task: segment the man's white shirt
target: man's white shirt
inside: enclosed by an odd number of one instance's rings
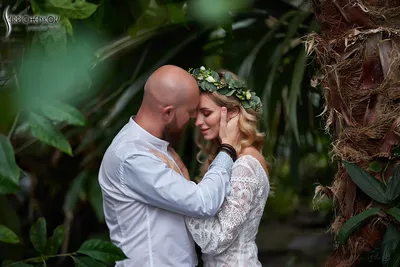
[[[131,117],[129,122],[125,125],[114,139],[104,155],[99,172],[99,182],[102,189],[104,214],[110,233],[110,238],[113,243],[122,249],[129,259],[117,263],[116,267],[192,267],[198,264],[194,242],[185,225],[184,216],[202,217],[215,215],[223,203],[225,196],[229,194],[230,186],[229,180],[233,163],[232,159],[224,152],[219,153],[200,183],[189,182],[181,175],[174,171],[148,150],[153,149],[163,153],[173,160],[167,150],[169,143],[150,134],[142,128]]]

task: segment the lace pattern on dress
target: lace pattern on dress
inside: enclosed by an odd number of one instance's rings
[[[248,154],[239,158],[233,165],[231,179],[231,193],[226,198],[221,208],[215,217],[209,218],[203,218],[188,217],[184,220],[195,242],[201,247],[205,266],[246,266],[250,267],[257,266],[261,266],[257,256],[257,247],[255,243],[255,239],[268,195],[270,189],[267,175],[258,160]]]

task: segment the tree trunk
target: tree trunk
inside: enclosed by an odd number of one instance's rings
[[[399,160],[393,160],[392,151],[399,143],[400,101],[400,0],[313,0],[314,13],[321,26],[321,35],[311,34],[307,42],[307,51],[315,53],[323,75],[322,83],[325,96],[326,129],[332,133],[333,139],[332,160],[338,163],[338,171],[331,186],[320,188],[326,195],[333,198],[337,216],[329,229],[336,235],[344,222],[353,216],[377,204],[357,187],[341,164],[341,160],[352,162],[366,170],[373,160],[388,166],[382,174],[372,174],[378,179],[386,183],[388,177],[392,176],[394,168]],[[337,247],[326,263],[326,266],[357,266],[363,253],[371,251],[379,240],[383,238],[388,222],[387,216],[381,215],[370,221],[349,238],[346,245]]]

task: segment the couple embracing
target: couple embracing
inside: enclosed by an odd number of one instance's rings
[[[205,267],[260,266],[255,240],[259,225],[270,190],[267,165],[261,152],[265,136],[257,129],[257,117],[261,109],[260,99],[245,87],[245,83],[228,71],[215,71],[202,67],[188,72],[176,66],[166,65],[156,70],[148,79],[145,85],[142,104],[136,116],[130,118],[114,139],[104,155],[99,172],[99,182],[102,189],[104,213],[112,242],[123,250],[129,259],[116,263],[120,267],[192,267],[198,264],[194,241],[201,249]],[[198,144],[200,151],[197,158],[201,161],[201,181],[197,183],[191,181],[188,171],[173,146],[179,142],[186,125],[193,118],[199,133]]]

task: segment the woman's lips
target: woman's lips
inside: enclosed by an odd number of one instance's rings
[[[202,129],[201,132],[203,135],[210,129]]]

